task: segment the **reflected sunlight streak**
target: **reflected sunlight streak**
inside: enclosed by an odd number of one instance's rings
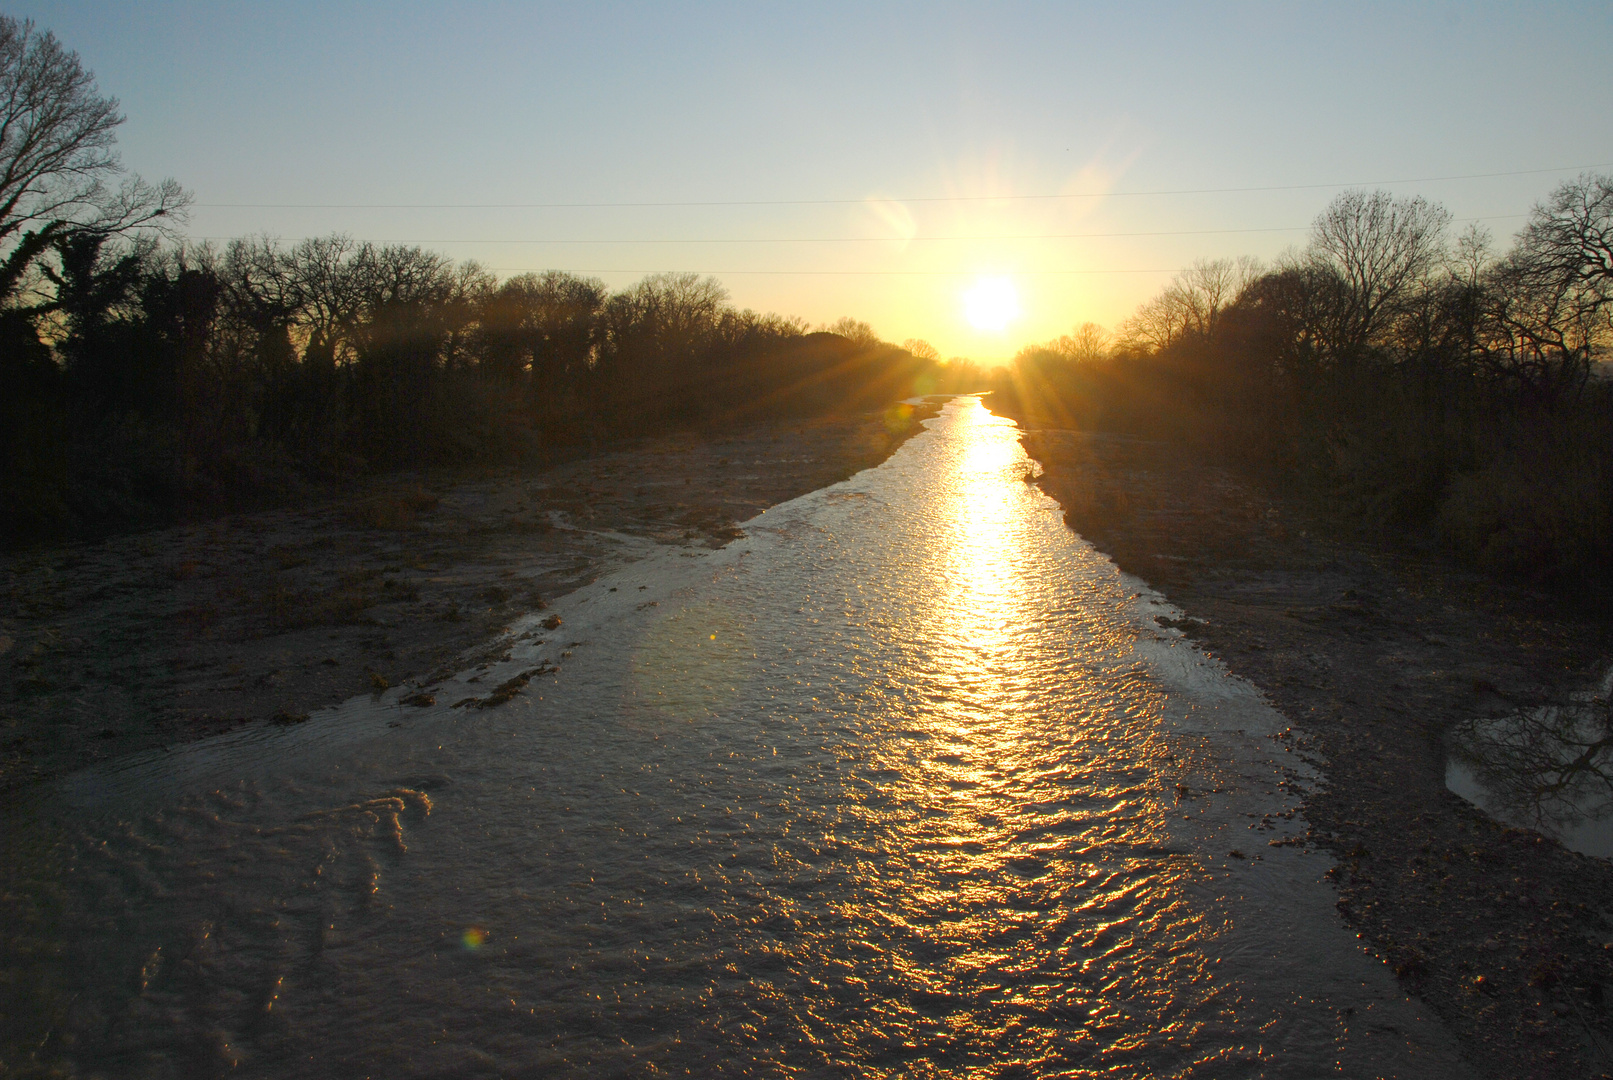
[[[1015,487],[1022,452],[1013,437],[988,421],[972,428],[975,437],[960,460],[956,487],[940,512],[948,519],[944,529],[952,538],[951,557],[944,576],[950,587],[945,607],[954,622],[950,637],[958,644],[951,656],[957,683],[971,688],[971,705],[998,709],[1011,694],[1013,631],[1025,602],[1019,587],[1023,539],[1016,528],[1022,516],[1015,503],[1021,494]],[[969,408],[990,416],[978,400]]]

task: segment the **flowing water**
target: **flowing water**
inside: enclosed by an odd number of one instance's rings
[[[558,630],[531,619],[510,633],[508,659],[436,687],[437,707],[403,708],[392,693],[351,702],[292,729],[260,729],[82,774],[4,820],[6,1052],[84,1075],[169,1077],[697,1075],[1465,1076],[1448,1033],[1421,1013],[1334,914],[1324,856],[1300,844],[1299,792],[1316,778],[1288,751],[1283,718],[1155,617],[1180,614],[1064,527],[1058,506],[1035,489],[1012,425],[963,397],[880,467],[766,512],[720,552],[661,549],[555,604]],[[488,709],[453,704],[535,670],[523,693]]]

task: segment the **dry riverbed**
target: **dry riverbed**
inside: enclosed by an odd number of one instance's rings
[[[1156,444],[1062,430],[1032,430],[1023,437],[1027,450],[1046,469],[1040,485],[1063,504],[1070,526],[1186,612],[1181,627],[1236,674],[1254,683],[1295,726],[1282,743],[1295,754],[1320,759],[1325,782],[1305,804],[1311,842],[1333,853],[1340,915],[1392,966],[1407,990],[1426,999],[1469,1047],[1476,1074],[1498,1077],[1593,1077],[1613,1074],[1613,870],[1606,861],[1574,853],[1536,832],[1499,825],[1445,788],[1444,736],[1451,723],[1504,713],[1591,687],[1613,658],[1609,620],[1565,615],[1549,599],[1461,571],[1436,556],[1398,555],[1249,487],[1224,470],[1189,461]]]
[[[388,477],[326,503],[300,509],[248,514],[0,560],[0,799],[24,785],[120,755],[180,743],[250,724],[302,722],[313,709],[471,664],[476,650],[517,617],[631,559],[646,543],[719,546],[738,535],[734,523],[882,461],[937,408],[925,405],[917,414],[880,414],[775,424],[723,437],[665,438],[539,471],[463,476]]]

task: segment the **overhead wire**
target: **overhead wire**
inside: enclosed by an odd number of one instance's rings
[[[1309,231],[1311,225],[1298,226],[1134,231],[1120,232],[988,234],[971,235],[803,237],[675,238],[443,238],[391,241],[396,244],[529,244],[620,245],[842,243],[892,243],[1045,240],[1205,235],[1223,235]],[[1528,215],[1510,214],[1453,219],[1453,223],[1518,219]],[[211,241],[230,241],[256,238],[244,236],[203,236],[196,239]]]
[[[895,197],[877,197],[879,202],[922,203],[1029,201],[1094,198],[1145,197],[1198,194],[1254,193],[1279,191],[1336,189],[1550,174],[1613,167],[1613,163],[1604,162],[1577,166],[1366,181],[1119,191],[1064,192],[1015,195],[963,195]],[[605,201],[477,203],[313,203],[267,202],[194,203],[198,207],[221,208],[339,209],[555,209],[850,205],[865,204],[875,197],[856,198],[798,199]]]
[[[1310,225],[1224,229],[1145,230],[1105,232],[914,236],[619,238],[597,237],[565,238],[449,238],[391,242],[397,244],[428,245],[442,244],[587,246],[994,242],[1307,232]],[[1564,173],[1611,167],[1613,162],[1584,165],[1356,182],[1006,195],[958,195],[879,199],[891,203],[958,203],[1040,201],[1064,199],[1158,196],[1333,189]],[[195,207],[281,209],[545,209],[861,205],[872,200],[865,198],[850,199],[693,200],[491,203],[197,203]],[[950,277],[975,275],[979,270],[853,270],[687,269],[680,271],[717,276],[873,276]],[[1014,270],[1018,275],[1073,276],[1175,273],[1180,268],[1092,268],[1070,269]],[[612,268],[576,269],[571,272],[597,274],[645,274],[675,272],[666,270]],[[1527,215],[1513,214],[1455,219],[1459,222],[1512,220]],[[226,242],[257,238],[250,236],[203,236],[200,240]],[[487,267],[494,272],[515,273],[533,271],[538,267]]]
[[[579,274],[636,274],[689,273],[706,276],[892,276],[947,277],[978,276],[982,273],[978,268],[965,270],[760,270],[728,269],[691,270],[686,268],[662,268],[658,269],[575,269],[567,272]],[[1177,273],[1182,268],[1174,267],[1169,269],[1093,269],[1013,270],[1012,276],[1103,275]],[[548,268],[526,267],[485,267],[490,271],[519,273],[534,272]]]
[[[458,243],[493,244],[727,244],[894,242],[1048,240],[1063,239],[1136,237],[1306,231],[1310,226],[1225,229],[1171,230],[1093,233],[911,236],[712,238],[456,238],[394,241],[403,244],[435,244]],[[221,241],[252,238],[239,236],[205,236],[197,239]]]
[[[1170,230],[1052,234],[1022,234],[890,237],[626,239],[444,239],[391,241],[397,245],[464,244],[750,244],[872,242],[1061,240],[1069,239],[1305,232],[1310,226],[1226,229]],[[956,270],[760,270],[756,269],[692,270],[598,268],[593,269],[575,268],[570,272],[598,274],[647,274],[681,272],[718,276],[971,276],[979,273],[978,269]],[[1116,269],[1098,268],[1079,269],[1015,270],[1018,275],[1087,275],[1176,273],[1180,267],[1165,269],[1133,268]],[[1528,215],[1512,214],[1453,219],[1454,223],[1519,219]],[[252,236],[203,236],[196,239],[222,242],[256,239]],[[544,269],[537,267],[486,267],[494,272],[519,273]]]

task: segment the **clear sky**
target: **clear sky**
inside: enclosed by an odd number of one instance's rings
[[[150,179],[172,176],[194,192],[193,237],[349,233],[362,240],[415,243],[507,273],[552,267],[598,276],[618,288],[653,270],[714,272],[740,305],[826,322],[850,314],[893,341],[922,336],[942,351],[992,362],[1089,319],[1112,327],[1195,257],[1270,255],[1304,241],[1307,225],[1342,185],[1373,184],[1442,201],[1458,219],[1482,218],[1503,244],[1533,203],[1579,166],[1613,164],[1613,4],[1238,5],[609,3],[19,3],[6,5],[75,49],[129,116],[119,138],[125,162]],[[970,326],[962,297],[981,275],[1008,279],[1023,313],[999,333]]]

